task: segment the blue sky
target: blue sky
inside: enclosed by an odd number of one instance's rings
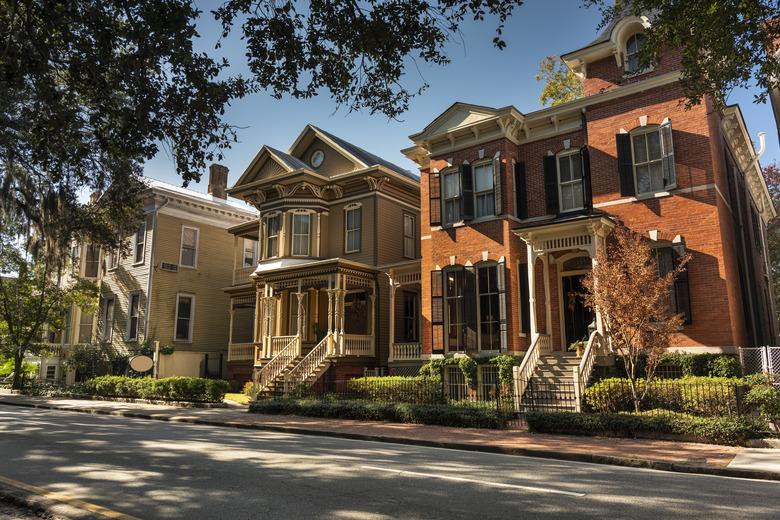
[[[385,116],[350,112],[337,106],[326,93],[310,100],[276,99],[262,92],[234,102],[225,113],[226,121],[238,127],[238,142],[224,152],[222,163],[230,169],[229,185],[235,182],[263,143],[285,151],[307,123],[312,123],[414,172],[416,166],[400,153],[400,149],[411,145],[407,135],[417,132],[456,100],[497,107],[513,105],[525,113],[541,108],[538,99],[542,85],[533,79],[540,61],[547,55],[565,53],[585,45],[595,37],[600,19],[598,9],[582,9],[579,0],[530,0],[518,9],[505,26],[504,37],[508,44],[506,49],[498,50],[491,44],[496,22],[489,20],[481,23],[469,22],[462,27],[461,41],[453,42],[447,50],[452,62],[442,67],[421,65],[419,74],[411,68],[405,83],[413,89],[426,80],[431,87],[411,102],[409,111],[397,121],[390,121]],[[780,148],[772,111],[768,104],[753,104],[754,89],[732,92],[728,103],[740,103],[752,137],[757,143],[756,132],[767,131],[767,149],[761,164],[780,160]],[[162,152],[145,166],[145,175],[175,184],[181,184],[169,156]],[[201,36],[200,47],[212,53],[220,29],[207,11],[213,2],[203,1],[201,5],[204,12],[199,28]],[[244,47],[238,39],[231,37],[218,52],[229,58],[234,73],[246,73]],[[204,175],[199,184],[190,183],[191,188],[205,193],[209,176]]]

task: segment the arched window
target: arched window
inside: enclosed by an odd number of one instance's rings
[[[636,33],[628,38],[626,42],[626,47],[624,67],[626,73],[631,74],[639,72],[639,56],[640,50],[644,43],[646,37],[641,33]]]

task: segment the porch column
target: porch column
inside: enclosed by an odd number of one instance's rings
[[[391,270],[390,283],[390,297],[389,320],[389,349],[388,362],[394,362],[394,350],[393,346],[395,342],[395,304],[396,292],[398,287],[393,278],[392,277],[393,273]]]
[[[335,289],[330,288],[326,290],[328,298],[328,305],[327,328],[328,345],[327,349],[329,354],[334,354],[334,315],[335,293]]]
[[[377,314],[375,306],[376,304],[376,284],[375,280],[372,284],[372,291],[369,296],[370,305],[370,312],[369,331],[371,338],[371,343],[375,353],[376,353],[376,320]]]
[[[303,301],[305,293],[299,291],[292,294],[295,296],[295,305],[297,305],[297,311],[296,330],[296,334],[302,341],[304,337],[304,333],[303,326],[305,325],[305,321],[303,315]]]
[[[543,276],[545,299],[545,318],[546,320],[545,333],[551,337],[553,329],[552,324],[551,294],[549,276],[549,253],[546,253],[541,256],[543,265]]]
[[[338,326],[338,354],[343,356],[344,352],[345,317],[345,306],[346,284],[346,276],[341,274],[339,282],[339,288],[337,292],[336,319]]]
[[[594,239],[594,244],[593,251],[591,251],[592,272],[595,272],[598,262],[597,255],[604,245],[604,239],[600,234],[596,233]],[[603,323],[600,310],[597,305],[594,310],[597,332],[603,336],[604,332]],[[594,285],[598,285],[598,280],[594,275]]]
[[[319,258],[321,255],[321,212],[316,212],[316,234],[315,238],[316,242],[316,248],[315,246],[316,256]]]
[[[535,278],[535,266],[536,256],[533,251],[532,241],[527,241],[527,252],[528,264],[527,269],[529,296],[529,322],[530,340],[531,344],[536,341],[538,334],[536,318]]]

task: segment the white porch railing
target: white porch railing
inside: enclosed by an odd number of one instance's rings
[[[573,372],[573,377],[575,397],[575,411],[580,413],[582,406],[582,396],[591,376],[595,364],[596,354],[601,346],[601,336],[597,331],[593,331],[590,336],[579,365],[572,368]]]
[[[520,413],[521,407],[521,401],[529,382],[535,371],[542,353],[543,345],[551,345],[551,340],[549,335],[538,335],[526,352],[519,367],[514,367],[513,371],[515,410]]]
[[[227,360],[228,362],[235,361],[252,361],[255,352],[254,343],[233,343],[228,345],[228,355]]]
[[[538,337],[540,353],[544,354],[553,353],[552,343],[552,339],[550,335],[544,334],[539,334]]]
[[[300,350],[298,336],[292,336],[292,340],[277,354],[266,364],[260,369],[255,372],[255,395],[269,386],[290,364],[298,355]]]
[[[271,351],[270,355],[273,357],[280,353],[294,338],[298,337],[294,335],[291,336],[289,335],[287,336],[273,336],[271,339]]]
[[[344,334],[343,337],[343,350],[342,355],[349,356],[373,356],[375,352],[373,337],[370,335]]]
[[[285,375],[284,386],[285,395],[297,386],[306,382],[320,367],[326,360],[328,356],[327,354],[330,335],[326,335],[300,362]]]
[[[256,265],[251,267],[245,267],[235,268],[233,274],[233,285],[251,282],[249,276],[256,270]]]
[[[391,349],[389,361],[416,360],[420,359],[421,355],[421,344],[418,342],[409,342],[405,343],[394,343],[391,347]]]

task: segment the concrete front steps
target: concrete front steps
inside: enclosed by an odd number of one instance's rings
[[[521,404],[522,411],[575,411],[576,407],[573,373],[573,368],[579,365],[581,358],[577,357],[575,353],[562,352],[541,355],[535,371],[524,393]]]

